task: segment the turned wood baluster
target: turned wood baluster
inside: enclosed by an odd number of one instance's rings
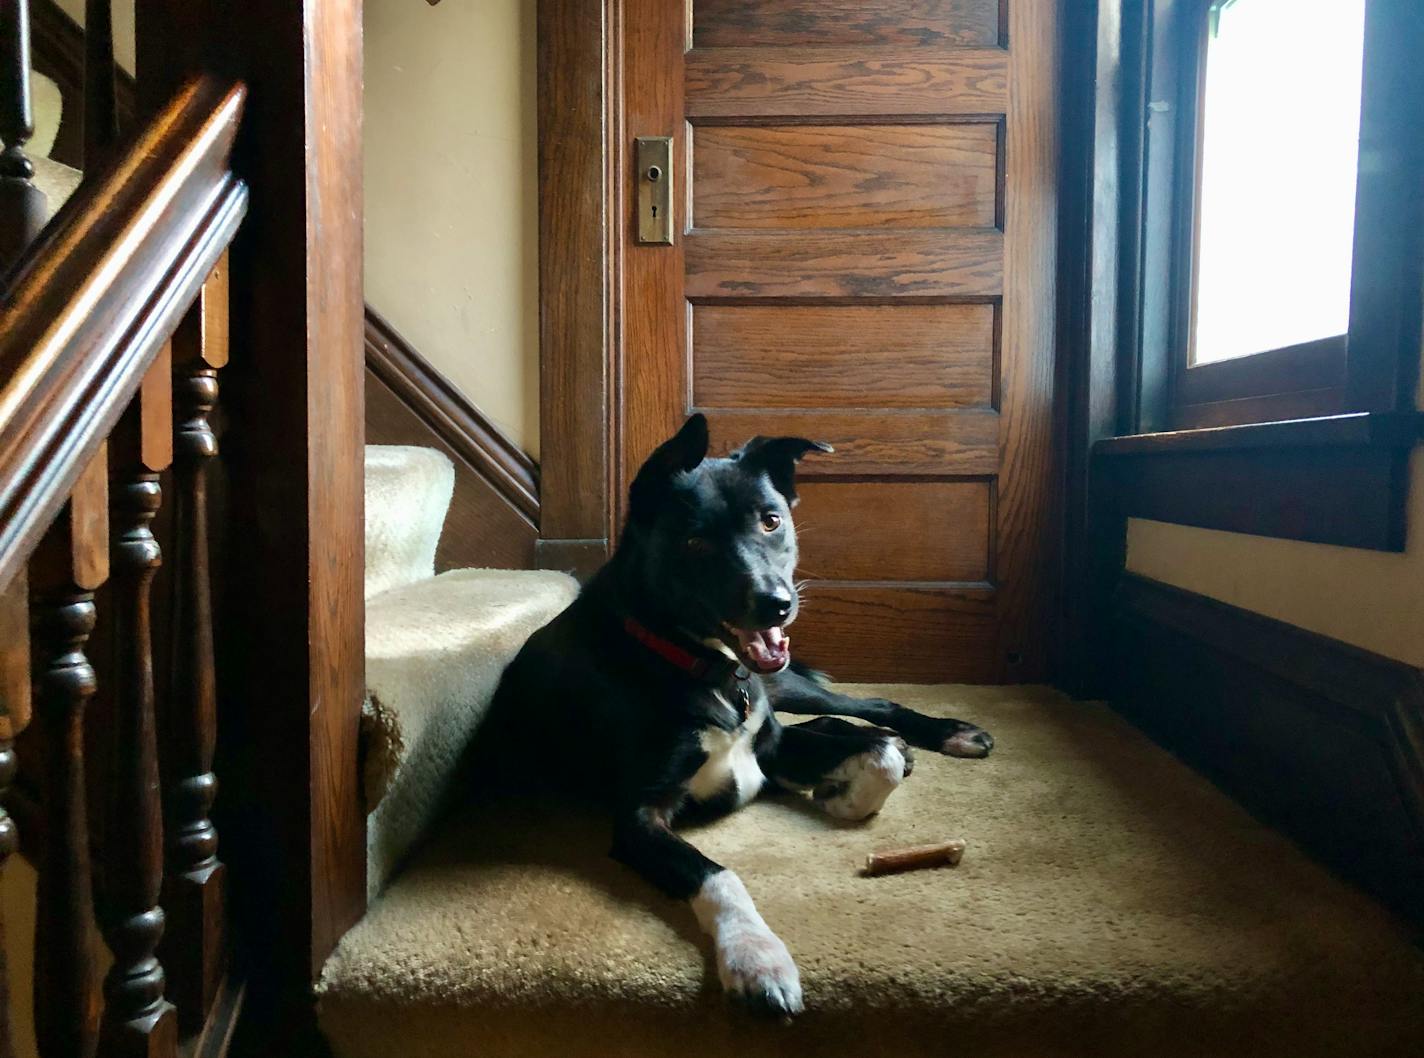
[[[40,230],[46,213],[46,196],[33,184],[34,168],[23,148],[34,132],[30,87],[30,42],[28,0],[5,0],[0,5],[0,139],[5,147],[0,152],[0,273],[4,272],[20,255]]]
[[[31,713],[28,624],[29,620],[28,582],[23,568],[9,586],[0,591],[0,876],[10,856],[18,848],[18,832],[3,803],[17,769],[18,762],[13,746],[14,740],[28,724]],[[15,1053],[10,1016],[10,992],[4,930],[0,928],[0,1057],[9,1058]]]
[[[83,128],[84,132],[84,168],[87,173],[101,164],[118,138],[118,127],[116,93],[116,73],[110,0],[85,0],[85,47]]]
[[[105,835],[107,912],[103,930],[115,960],[104,985],[105,1005],[100,1037],[104,1058],[169,1058],[177,1052],[177,1023],[174,1009],[164,996],[165,972],[155,953],[164,930],[164,914],[159,902],[163,871],[163,840],[156,727],[149,589],[162,557],[150,527],[162,501],[159,474],[172,459],[171,357],[166,346],[149,370],[139,393],[110,438],[113,536],[111,557],[116,657],[114,696],[113,782]]]
[[[94,959],[97,940],[94,929],[85,788],[84,712],[96,688],[95,673],[83,651],[96,619],[93,593],[108,576],[107,451],[102,448],[82,474],[62,512],[31,560],[30,573],[35,714],[43,734],[42,800],[47,832],[39,872],[35,950],[35,1027],[39,1053],[46,1058],[88,1058],[93,1054],[100,1009]]]
[[[165,755],[165,788],[168,805],[168,870],[163,901],[170,917],[169,941],[160,952],[172,976],[172,995],[185,1030],[200,1026],[215,997],[220,981],[224,948],[224,864],[217,858],[218,834],[209,816],[218,787],[212,768],[216,737],[216,696],[207,515],[207,470],[217,453],[217,442],[209,420],[218,398],[217,369],[227,362],[227,259],[225,254],[174,334],[175,495],[174,506],[173,647],[169,735]]]

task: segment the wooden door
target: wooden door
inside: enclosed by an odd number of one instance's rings
[[[1057,34],[1057,0],[625,0],[621,169],[622,337],[619,493],[648,452],[696,408],[709,415],[715,447],[724,450],[755,434],[796,434],[832,443],[837,453],[802,463],[802,573],[811,580],[793,637],[797,657],[847,679],[1014,681],[1042,678],[1047,670],[1055,554],[1052,536]],[[642,245],[635,241],[633,139],[673,135],[675,244]]]

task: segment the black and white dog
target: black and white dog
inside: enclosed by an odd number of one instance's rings
[[[537,746],[554,757],[527,771],[554,773],[584,796],[606,801],[614,814],[613,855],[672,897],[689,900],[700,926],[713,937],[722,986],[759,1009],[786,1016],[803,1009],[799,973],[786,947],[761,918],[738,875],[706,857],[672,830],[680,819],[729,811],[752,801],[767,785],[806,792],[838,819],[861,820],[877,812],[913,766],[907,743],[956,756],[983,757],[994,746],[990,735],[971,724],[921,715],[887,700],[860,700],[834,693],[791,662],[786,629],[797,617],[797,542],[792,522],[795,464],[805,454],[830,447],[800,438],[755,438],[728,458],[709,458],[706,419],[696,414],[649,458],[631,485],[627,526],[615,553],[566,610],[530,639],[506,671],[477,744],[508,764],[515,747]],[[806,723],[783,727],[772,711],[824,715]],[[882,727],[853,725],[837,716],[860,717]]]

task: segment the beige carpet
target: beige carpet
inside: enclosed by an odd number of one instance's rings
[[[374,898],[412,847],[429,828],[470,734],[483,718],[501,674],[530,635],[570,604],[579,589],[574,579],[557,571],[451,570],[370,596],[366,611],[366,700],[362,721],[364,790],[367,798],[367,897]]]
[[[877,688],[904,702],[983,723],[999,745],[988,761],[957,761],[921,753],[915,773],[867,825],[839,825],[796,800],[765,801],[690,835],[705,851],[741,873],[769,924],[783,937],[801,967],[808,1012],[792,1026],[762,1023],[725,1004],[691,913],[606,859],[603,827],[536,808],[476,809],[444,829],[342,942],[323,976],[320,1020],[338,1055],[357,1058],[475,1055],[496,1058],[777,1055],[918,1056],[1357,1056],[1424,1054],[1424,962],[1399,925],[1106,710],[1031,688]],[[872,880],[854,872],[869,849],[960,836],[969,847],[960,867]]]

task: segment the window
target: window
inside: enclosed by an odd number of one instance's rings
[[[1199,125],[1193,308],[1186,349],[1189,365],[1206,364],[1332,338],[1343,343],[1348,330],[1360,114],[1364,0],[1220,0],[1208,9]]]
[[[1141,33],[1140,81],[1128,87],[1129,106],[1142,114],[1138,215],[1123,218],[1139,240],[1135,333],[1129,334],[1139,371],[1140,431],[1266,422],[1386,408],[1357,406],[1351,365],[1361,354],[1382,360],[1399,352],[1360,345],[1376,269],[1401,265],[1388,227],[1413,209],[1402,182],[1417,150],[1403,142],[1415,103],[1403,100],[1400,64],[1418,62],[1402,50],[1404,40],[1418,35],[1422,8],[1409,0],[1122,0],[1125,29],[1135,11]]]
[[[1424,410],[1415,407],[1424,325],[1424,32],[1422,0],[1098,0],[1088,100],[1070,115],[1081,122],[1090,102],[1092,141],[1082,200],[1089,219],[1088,269],[1069,274],[1070,294],[1081,292],[1086,353],[1074,393],[1081,430],[1091,435],[1110,415],[1115,436],[1093,441],[1094,473],[1113,516],[1136,516],[1211,528],[1349,546],[1399,550],[1404,546],[1409,459],[1424,436]]]

